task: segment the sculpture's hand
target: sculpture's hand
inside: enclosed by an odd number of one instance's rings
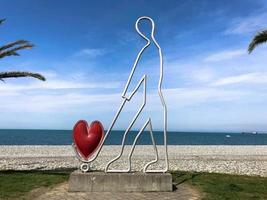
[[[128,101],[130,101],[131,97],[127,97],[124,93],[122,96],[122,98]]]
[[[131,99],[137,91],[143,82],[144,82],[144,93],[146,93],[146,75],[144,75],[140,80],[133,91],[131,93],[129,96],[126,96],[126,89],[122,94],[122,98],[128,101],[132,100]]]

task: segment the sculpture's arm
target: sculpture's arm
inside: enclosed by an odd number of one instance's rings
[[[127,98],[127,96],[123,94],[122,97],[123,98],[127,100],[128,101],[130,101],[133,96],[137,91],[140,87],[142,83],[146,80],[146,75],[143,75],[143,76],[138,83],[135,88]]]
[[[129,96],[126,95],[128,89],[130,84],[131,84],[134,73],[135,73],[136,67],[139,61],[141,56],[144,51],[150,44],[150,40],[148,38],[147,40],[147,44],[142,48],[138,54],[132,69],[127,82],[124,89],[122,94],[122,98],[126,99],[127,101],[131,101],[130,100],[132,97],[136,92],[140,86],[140,83],[141,85],[143,79],[145,78],[143,76],[142,78],[137,85],[135,89],[131,92]]]

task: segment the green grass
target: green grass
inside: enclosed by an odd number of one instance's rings
[[[267,200],[267,178],[257,177],[244,176],[232,175],[220,174],[212,173],[180,172],[172,172],[174,181],[177,185],[178,188],[180,184],[185,182],[193,186],[201,192],[203,193],[203,200],[250,200],[261,199]]]
[[[24,196],[29,192],[34,189],[42,187],[51,187],[67,180],[69,176],[69,172],[63,172],[47,171],[43,172],[39,171],[0,171],[0,199],[24,199]]]
[[[186,183],[191,185],[201,193],[203,194],[203,200],[234,200],[263,199],[267,200],[267,178],[243,176],[209,173],[183,172],[176,172],[172,172],[174,182],[175,182],[178,188],[180,183]],[[0,199],[24,199],[27,197],[27,193],[34,189],[42,187],[52,187],[62,182],[67,181],[70,171],[63,171],[59,172],[53,171],[0,171]]]

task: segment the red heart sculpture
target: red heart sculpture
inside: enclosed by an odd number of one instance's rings
[[[93,121],[90,125],[90,127],[88,127],[87,121],[83,120],[79,120],[75,125],[73,131],[73,138],[74,144],[75,144],[79,154],[85,159],[87,160],[98,148],[104,136],[104,129],[100,121]]]

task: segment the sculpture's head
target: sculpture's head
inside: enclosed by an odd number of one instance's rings
[[[154,39],[154,34],[155,26],[154,22],[151,18],[146,16],[141,16],[143,17],[138,18],[136,22],[135,27],[137,31],[139,34],[140,35],[146,40],[149,41],[149,37],[152,37],[150,38]],[[150,22],[151,24],[151,29],[150,36],[140,31],[140,28],[139,30],[140,23],[142,20],[146,20]]]

